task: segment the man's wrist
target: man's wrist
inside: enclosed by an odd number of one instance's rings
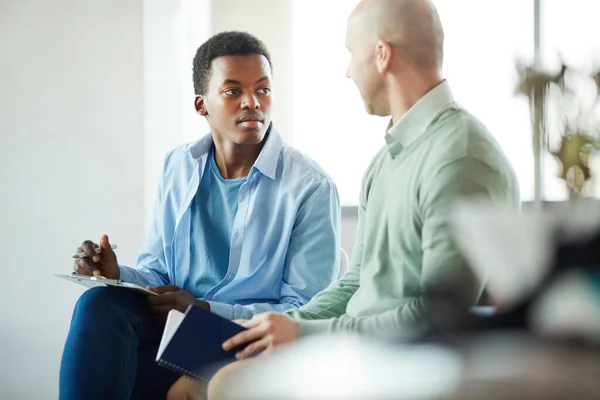
[[[210,305],[208,302],[201,300],[196,299],[195,303],[197,306],[202,308],[208,311],[210,311]]]

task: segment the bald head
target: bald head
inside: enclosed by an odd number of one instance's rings
[[[443,58],[443,52],[444,32],[436,9],[430,0],[363,0],[357,6],[350,17],[349,26],[361,37],[374,43],[380,40],[389,44],[407,60],[420,69],[441,69]]]

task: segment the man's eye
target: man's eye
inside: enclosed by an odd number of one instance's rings
[[[267,87],[266,87],[259,89],[260,92],[264,94],[269,94],[271,91],[271,89]]]
[[[226,94],[229,95],[236,95],[240,93],[240,90],[238,89],[229,89],[223,92]]]

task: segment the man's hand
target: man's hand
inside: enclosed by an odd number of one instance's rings
[[[81,246],[77,248],[76,253],[85,252],[88,256],[82,257],[75,260],[74,265],[74,272],[80,275],[93,276],[102,276],[109,279],[120,279],[120,274],[116,254],[112,249],[107,235],[103,235],[100,240],[100,245],[96,244],[88,240],[84,241]],[[101,254],[96,254],[96,248],[101,248]]]
[[[233,321],[248,329],[227,340],[223,344],[223,349],[228,351],[240,345],[253,342],[235,355],[239,361],[259,352],[266,350],[278,345],[296,340],[298,333],[298,322],[282,314],[274,313],[263,313],[257,314],[250,320],[241,320]]]
[[[181,312],[185,312],[190,304],[194,304],[207,310],[210,311],[209,303],[197,299],[188,292],[183,290],[175,285],[167,285],[165,286],[151,287],[147,285],[147,289],[158,294],[158,296],[149,296],[149,302],[151,311],[157,315],[165,315],[171,310],[175,309]]]

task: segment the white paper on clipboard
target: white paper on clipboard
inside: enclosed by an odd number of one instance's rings
[[[141,292],[147,295],[157,295],[156,293],[152,292],[141,286],[134,284],[118,280],[108,279],[103,277],[87,276],[80,275],[74,274],[54,274],[56,277],[70,281],[89,288],[107,286],[118,287]]]

